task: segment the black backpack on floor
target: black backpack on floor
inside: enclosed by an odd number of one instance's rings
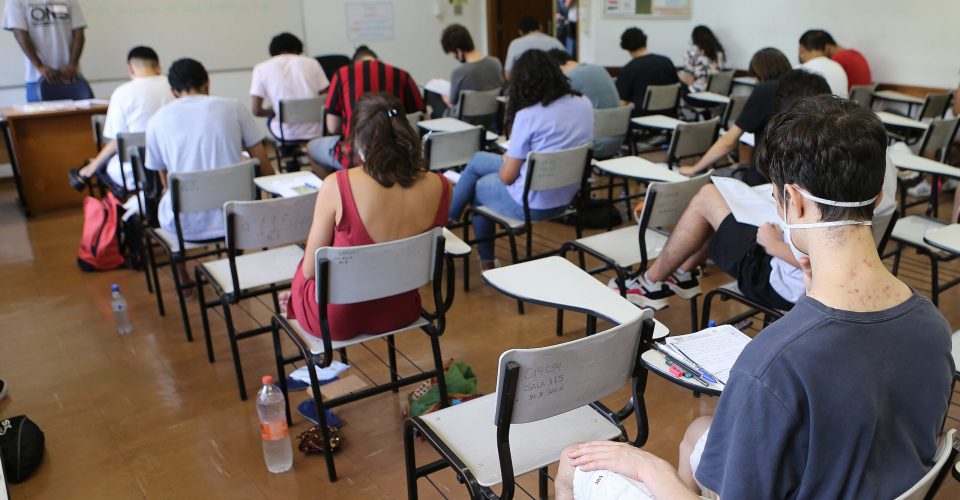
[[[27,479],[39,466],[43,458],[45,442],[43,433],[35,423],[24,415],[20,415],[6,419],[0,419],[0,455],[2,459],[4,475],[10,483],[19,483]]]

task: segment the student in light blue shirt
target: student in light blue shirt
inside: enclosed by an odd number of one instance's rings
[[[533,49],[523,54],[515,64],[508,110],[508,129],[512,129],[508,151],[504,155],[482,152],[476,154],[462,173],[454,191],[449,216],[450,220],[459,220],[464,209],[469,204],[486,206],[508,217],[523,219],[523,196],[526,172],[525,160],[529,152],[548,152],[568,149],[591,143],[593,136],[593,108],[589,100],[572,90],[568,80],[543,51]],[[581,187],[579,183],[550,190],[531,192],[528,197],[532,220],[542,220],[556,215],[568,206]],[[474,216],[473,221],[477,239],[493,236],[495,230],[493,222],[483,216]],[[494,264],[493,241],[488,241],[477,244],[482,267],[489,270]]]

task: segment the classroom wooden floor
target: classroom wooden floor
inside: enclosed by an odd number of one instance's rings
[[[161,318],[140,274],[129,270],[82,274],[74,261],[82,221],[78,209],[25,219],[17,207],[13,183],[0,182],[0,376],[8,382],[10,396],[0,403],[0,416],[29,415],[46,434],[46,456],[37,474],[23,484],[9,486],[13,499],[40,498],[401,498],[405,497],[400,406],[407,392],[389,393],[339,408],[345,444],[336,457],[340,481],[328,483],[322,457],[295,454],[293,471],[277,475],[267,472],[263,463],[254,399],[239,401],[223,322],[216,314],[212,320],[217,362],[209,365],[204,350],[196,301],[188,303],[198,341],[186,342],[168,271],[162,277],[169,314]],[[470,293],[458,291],[442,342],[444,357],[468,362],[478,375],[480,392],[489,393],[495,390],[496,360],[503,349],[554,344],[554,310],[529,305],[525,316],[517,315],[515,302],[481,284],[475,264]],[[675,462],[677,445],[687,424],[699,415],[712,413],[716,400],[699,398],[653,375],[646,394],[652,431],[646,449]],[[276,374],[269,335],[240,343],[248,387],[254,393],[262,374]],[[118,282],[129,303],[135,331],[122,338],[115,333],[109,305],[109,287]],[[418,484],[423,498],[464,498],[467,494],[448,470]],[[372,351],[357,348],[351,352],[352,372],[382,379],[386,374],[374,354],[382,355],[382,345]],[[689,332],[689,306],[676,297],[657,317],[677,333]],[[573,236],[573,227],[545,223],[536,228],[536,248],[554,247]],[[398,339],[399,348],[415,363],[428,364],[429,351],[422,335],[414,332]],[[941,307],[955,327],[960,325],[960,292],[956,288],[942,295]],[[269,316],[264,304],[253,302],[238,315],[241,325],[266,322]],[[926,289],[918,258],[908,257],[906,280],[919,288]],[[583,335],[583,315],[567,314],[565,340]],[[705,290],[727,281],[727,277],[712,267],[704,280]],[[938,498],[960,498],[960,485],[949,478]],[[625,389],[607,401],[611,407],[623,405],[627,397]],[[308,427],[305,419],[295,415],[292,435]],[[422,462],[434,454],[421,442],[416,450]],[[520,485],[534,493],[535,477],[525,477]],[[725,304],[716,313],[721,319],[734,311]],[[958,275],[958,266],[948,266],[947,274]],[[294,404],[306,396],[294,392]]]

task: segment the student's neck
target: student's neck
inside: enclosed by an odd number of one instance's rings
[[[146,68],[142,69],[135,69],[131,77],[135,79],[142,78],[146,78],[158,76],[162,75],[161,71],[157,68]]]
[[[178,98],[190,97],[195,96],[208,95],[208,92],[204,91],[200,89],[189,89],[191,90],[186,90],[179,93]]]
[[[833,236],[822,230],[811,237],[810,259],[812,264],[812,278],[807,295],[829,307],[841,310],[859,312],[882,311],[905,301],[913,293],[908,287],[887,271],[878,254],[870,226],[858,226],[845,229],[846,234],[837,237],[842,239],[840,243],[836,242]]]
[[[630,54],[632,58],[635,58],[643,56],[647,54],[648,52],[647,48],[643,48],[635,51],[631,51]]]
[[[481,60],[485,57],[483,53],[476,49],[470,52],[469,52],[464,55],[464,59],[465,63],[471,63],[476,62]]]
[[[521,37],[542,33],[540,30],[534,30],[529,32],[521,34]]]
[[[808,62],[817,58],[823,57],[827,57],[826,53],[821,51],[819,52],[810,52],[807,62]]]
[[[571,60],[566,63],[562,66],[561,67],[562,72],[564,73],[568,73],[574,70],[578,67],[580,63],[576,61]]]

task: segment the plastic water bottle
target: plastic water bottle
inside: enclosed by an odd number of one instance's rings
[[[123,336],[132,332],[132,324],[130,320],[126,301],[121,294],[118,284],[113,284],[111,288],[111,306],[118,333]]]
[[[289,437],[285,412],[285,400],[282,392],[273,383],[273,377],[269,375],[262,376],[263,386],[257,396],[257,407],[260,423],[265,464],[270,472],[275,473],[285,472],[291,468],[293,460],[291,442]]]
[[[717,326],[715,321],[711,320],[708,320],[707,328],[712,328]]]

